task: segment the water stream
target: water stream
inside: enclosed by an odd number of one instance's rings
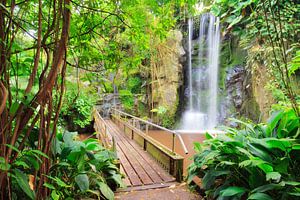
[[[220,31],[219,18],[218,18],[208,13],[202,15],[198,24],[194,23],[193,19],[188,20],[188,63],[188,105],[183,115],[181,129],[186,130],[204,130],[213,129],[218,123],[218,82],[220,38]],[[199,30],[199,36],[196,41],[192,39],[194,30]]]

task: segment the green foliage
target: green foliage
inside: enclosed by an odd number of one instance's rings
[[[114,163],[116,162],[116,154],[105,149],[100,145],[97,139],[92,139],[92,138],[82,141],[78,141],[76,132],[66,132],[62,135],[58,135],[55,144],[54,153],[57,158],[57,162],[51,168],[50,174],[48,177],[50,181],[43,185],[50,189],[52,198],[55,196],[56,199],[77,198],[84,196],[97,196],[98,198],[115,199],[112,190],[118,187],[124,187],[121,176],[118,169]]]
[[[218,0],[213,2],[211,7],[209,7],[210,11],[221,18],[226,31],[240,38],[240,45],[248,51],[247,64],[255,75],[257,68],[266,66],[269,75],[273,78],[269,80],[271,87],[269,87],[274,95],[275,100],[284,101],[286,105],[290,105],[299,113],[297,108],[299,104],[296,100],[298,94],[297,85],[293,85],[295,73],[299,67],[298,57],[299,45],[298,40],[300,20],[299,16],[300,10],[299,3],[291,0],[286,1],[266,0],[261,1],[255,0],[244,0],[240,1],[224,0]]]
[[[124,109],[128,111],[133,109],[134,103],[134,97],[132,93],[130,92],[132,91],[126,90],[120,90],[119,92],[119,96],[122,104],[124,107]]]
[[[71,82],[68,82],[67,86],[67,90],[65,95],[64,97],[64,101],[62,106],[60,115],[66,122],[69,125],[73,123],[75,126],[83,128],[88,125],[89,125],[92,119],[91,117],[91,113],[94,106],[96,102],[97,98],[93,89],[89,89],[88,87],[84,87],[84,91],[83,89],[79,93],[77,86],[78,85]]]
[[[137,77],[132,77],[130,78],[129,78],[127,82],[127,86],[131,91],[132,93],[136,93],[136,94],[140,92],[141,88],[142,81],[141,78]]]
[[[11,164],[6,162],[5,158],[0,157],[0,170],[3,172],[7,172],[12,182],[12,192],[11,190],[12,196],[16,199],[35,199],[36,197],[35,191],[30,188],[29,181],[29,177],[32,176],[35,170],[39,170],[44,158],[49,159],[47,155],[42,152],[38,150],[29,149],[20,151],[14,146],[6,145],[14,151],[19,153],[17,157]]]
[[[34,191],[32,191],[28,183],[29,182],[26,174],[25,174],[19,170],[17,169],[15,169],[13,170],[14,178],[16,182],[20,188],[21,189],[22,189],[29,198],[33,200],[34,198],[35,200],[35,195]]]
[[[156,113],[158,118],[159,118],[159,120],[163,127],[170,128],[174,125],[174,124],[175,123],[174,116],[170,116],[168,112],[167,108],[166,108],[162,106],[158,106],[160,107],[151,110],[151,112]]]
[[[295,56],[291,61],[289,64],[289,75],[296,74],[294,73],[300,69],[300,50],[298,51],[297,51]]]
[[[105,83],[112,74],[120,75],[120,81],[129,80],[129,87],[118,86],[132,92],[140,92],[141,81],[131,77],[139,73],[141,67],[150,57],[152,38],[158,38],[163,39],[169,29],[174,27],[176,22],[175,11],[182,9],[196,0],[164,1],[141,0],[109,1],[83,1],[79,0],[65,1],[34,1],[2,1],[0,17],[3,21],[0,25],[1,39],[1,81],[0,79],[2,101],[0,106],[1,130],[0,172],[2,197],[6,199],[46,199],[48,193],[45,186],[52,190],[50,197],[54,199],[61,199],[68,195],[90,193],[112,199],[112,193],[105,183],[116,182],[120,180],[120,175],[112,174],[115,170],[110,161],[102,160],[111,157],[101,154],[110,154],[106,151],[97,151],[87,144],[71,147],[61,149],[57,146],[56,150],[61,151],[61,155],[69,155],[68,148],[72,150],[68,158],[59,158],[57,163],[50,169],[52,159],[45,158],[42,152],[49,155],[51,145],[57,131],[58,112],[61,119],[65,120],[66,124],[83,127],[90,123],[90,112],[96,100],[95,96],[90,95],[96,92],[81,84],[78,91],[73,77],[66,71],[66,67],[82,68],[96,73],[85,78],[90,82],[96,80],[105,87],[101,90],[107,92],[113,92],[112,84]],[[36,196],[30,190],[28,186],[28,175],[34,176],[36,186],[44,185],[45,187],[35,187]],[[67,90],[62,103],[62,109],[60,113],[61,103],[59,99],[63,95],[65,86]],[[94,155],[91,151],[95,151],[95,158],[89,158],[87,162],[83,162],[88,155]],[[48,176],[49,169],[56,176]],[[128,100],[128,107],[132,106],[132,101]],[[96,187],[99,190],[89,190]],[[65,79],[69,81],[65,85]]]
[[[300,163],[299,154],[300,141],[299,143],[300,124],[299,119],[293,110],[289,109],[284,111],[275,112],[266,124],[258,124],[246,123],[238,120],[234,120],[240,123],[243,128],[238,130],[233,128],[228,127],[224,129],[227,134],[219,134],[216,138],[207,134],[206,139],[203,144],[195,143],[195,149],[197,152],[194,157],[194,162],[189,166],[188,173],[188,182],[190,183],[196,175],[202,178],[202,186],[208,197],[223,199],[292,199],[299,195],[300,175],[298,167]]]

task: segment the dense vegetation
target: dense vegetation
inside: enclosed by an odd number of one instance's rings
[[[268,81],[268,86],[263,86],[273,94],[274,102],[271,112],[273,113],[267,123],[261,123],[257,124],[233,119],[233,121],[240,124],[239,128],[224,127],[225,135],[212,136],[208,134],[203,144],[195,143],[196,154],[194,158],[194,162],[189,168],[188,182],[191,183],[195,176],[201,177],[202,182],[201,187],[205,191],[204,195],[212,199],[298,199],[300,195],[299,188],[300,183],[299,170],[299,135],[300,131],[299,116],[299,40],[300,10],[298,1],[280,1],[266,0],[260,1],[252,0],[238,1],[222,0],[220,1],[208,2],[206,9],[220,17],[223,22],[225,34],[230,35],[239,41],[240,47],[245,49],[247,53],[246,61],[248,70],[255,76],[255,71],[261,68],[267,68],[265,76]]]
[[[223,199],[241,198],[258,199],[287,199],[299,196],[299,126],[299,78],[300,56],[299,40],[300,16],[300,2],[296,0],[239,0],[123,0],[91,1],[69,0],[0,0],[0,199],[72,199],[88,197],[103,199],[113,199],[113,190],[124,185],[117,165],[115,152],[101,146],[99,141],[91,138],[80,141],[77,132],[84,133],[93,125],[91,111],[95,104],[103,99],[104,94],[118,92],[122,108],[126,111],[169,127],[174,126],[179,100],[176,96],[175,109],[154,102],[155,96],[162,91],[154,93],[162,78],[158,73],[158,68],[170,64],[163,61],[175,51],[169,45],[169,39],[174,37],[174,30],[180,30],[186,38],[185,24],[188,18],[206,12],[211,12],[222,19],[223,37],[238,41],[238,47],[247,53],[245,60],[248,71],[254,76],[257,70],[266,69],[267,90],[273,94],[272,117],[267,123],[255,124],[236,120],[240,125],[238,129],[225,128],[226,135],[214,138],[209,135],[203,145],[196,144],[197,153],[189,170],[189,182],[196,176],[202,177],[202,186],[208,197]],[[225,63],[235,63],[230,55]],[[165,73],[171,77],[172,72]]]
[[[237,121],[245,127],[241,129],[226,128],[224,131],[228,134],[219,136],[215,138],[208,134],[204,144],[196,143],[195,147],[198,153],[194,157],[194,162],[189,168],[189,184],[195,176],[202,177],[202,186],[207,196],[211,198],[224,199],[239,199],[243,198],[252,199],[294,199],[300,195],[298,186],[300,185],[299,178],[299,141],[299,120],[294,111],[290,109],[285,111],[277,112],[271,117],[267,124],[254,124]]]
[[[71,199],[86,196],[113,199],[112,189],[123,186],[121,182],[121,177],[114,161],[115,157],[112,152],[106,150],[95,140],[77,141],[76,136],[66,130],[79,130],[91,124],[91,109],[99,99],[97,92],[106,93],[113,93],[113,85],[117,86],[122,94],[126,94],[123,99],[125,108],[132,109],[132,93],[141,93],[144,89],[141,85],[145,83],[139,75],[142,64],[149,62],[150,56],[154,51],[151,47],[153,41],[163,40],[169,30],[175,26],[176,22],[183,11],[187,11],[195,1],[191,0],[169,1],[136,0],[116,1],[42,0],[25,1],[8,0],[1,0],[0,5],[0,138],[0,199]]]

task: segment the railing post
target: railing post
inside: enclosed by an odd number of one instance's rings
[[[143,148],[145,152],[147,149],[147,141],[144,137]]]
[[[116,138],[112,137],[113,146],[112,149],[115,153],[116,151],[116,144],[115,139]]]
[[[175,135],[173,132],[172,137],[173,137],[172,140],[172,153],[175,153]]]
[[[149,129],[149,125],[147,123],[146,125],[146,135],[148,136]]]

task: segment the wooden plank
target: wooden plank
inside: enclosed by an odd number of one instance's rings
[[[168,183],[164,183],[148,185],[139,186],[133,187],[123,188],[117,189],[117,191],[115,192],[119,193],[124,192],[139,191],[151,189],[155,189],[162,188],[170,187],[170,186],[178,184],[177,182],[170,182]]]
[[[124,170],[131,183],[131,185],[135,186],[142,185],[142,183],[135,171],[132,167],[127,159],[124,155],[122,151],[121,150],[117,144],[117,149],[119,157],[120,157],[120,161],[122,164],[124,168]]]
[[[146,160],[156,173],[160,176],[163,181],[164,182],[168,182],[173,181],[176,179],[172,176],[157,163],[154,158],[151,157],[147,152],[143,150],[143,148],[139,146],[135,143],[132,140],[131,143],[132,147],[136,149],[141,149],[138,151],[141,156]]]
[[[153,170],[148,161],[143,158],[129,142],[130,141],[126,141],[126,144],[125,144],[129,150],[131,154],[132,155],[138,160],[139,164],[140,164],[151,179],[153,182],[154,183],[160,183],[164,182],[162,178]],[[119,135],[121,136],[119,137],[125,137],[123,136]],[[143,151],[143,149],[140,150]]]
[[[122,145],[119,144],[123,151],[124,152],[126,152],[126,155],[124,154],[128,159],[129,160],[131,165],[141,180],[143,184],[152,184],[153,182],[146,172],[144,170],[138,161],[134,157],[134,156],[130,154],[130,152],[124,144]]]
[[[127,140],[128,139],[124,138],[118,134],[116,130],[112,132],[114,132],[119,135],[114,135],[117,139],[118,137],[118,145],[123,152],[124,156],[126,157],[137,174],[140,178],[144,185],[145,184],[153,184],[153,182],[142,166],[140,162],[139,164],[138,158],[137,158],[133,155],[134,153],[135,152],[131,150],[126,146]],[[111,129],[113,129],[113,125],[110,123],[109,125]],[[124,167],[125,169],[126,171],[126,167]]]
[[[132,185],[127,175],[126,174],[126,173],[122,164],[121,162],[120,168],[120,172],[126,176],[123,178],[123,180],[124,184],[128,187],[132,186]]]
[[[121,133],[121,131],[119,127],[118,127],[111,123],[113,122],[108,122],[111,126],[115,126],[113,127],[118,131],[114,131],[119,134],[120,134],[118,138],[122,140],[126,140],[130,146],[127,147],[130,149],[134,149],[136,153],[134,155],[139,157],[139,159],[143,160],[142,165],[143,166],[147,166],[145,170],[147,171],[145,172],[150,172],[150,174],[148,173],[152,179],[154,181],[152,182],[158,183],[161,178],[161,182],[168,182],[173,181],[176,179],[167,173],[165,170],[161,168],[158,164],[148,153],[144,151],[142,147],[135,143],[135,141],[131,140]],[[158,175],[153,175],[152,172],[153,172]]]

